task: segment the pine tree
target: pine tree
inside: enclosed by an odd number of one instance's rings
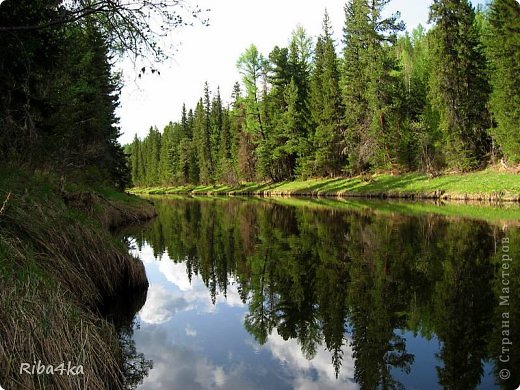
[[[210,135],[210,108],[209,91],[206,87],[203,100],[202,97],[197,104],[193,117],[193,130],[194,136],[193,141],[198,162],[198,178],[202,184],[209,184],[212,179],[211,144]]]
[[[494,0],[491,4],[488,18],[489,22],[489,31],[485,39],[486,43],[491,77],[490,81],[493,88],[490,99],[490,106],[493,117],[496,122],[496,127],[491,130],[493,135],[501,149],[505,158],[512,163],[520,163],[520,35],[520,4],[514,0]]]
[[[490,149],[490,142],[487,132],[490,123],[489,114],[486,107],[488,99],[489,87],[485,77],[485,63],[475,22],[475,12],[467,0],[435,0],[430,9],[430,19],[436,23],[432,33],[432,65],[436,71],[432,73],[430,97],[435,107],[440,113],[440,128],[444,135],[446,157],[448,166],[464,170],[475,169],[487,160]]]
[[[174,146],[178,144],[175,143],[175,128],[174,124],[170,122],[164,129],[162,134],[160,150],[159,173],[159,183],[163,185],[168,185],[172,184],[173,174],[175,172],[177,165],[177,153]]]
[[[341,125],[343,109],[341,99],[341,91],[339,86],[340,76],[338,68],[338,61],[334,45],[333,35],[328,14],[325,12],[322,35],[318,39],[315,52],[315,65],[311,78],[311,111],[315,132],[313,136],[314,157],[310,174],[324,175],[336,175],[340,173],[343,163],[341,153],[342,126]]]
[[[221,139],[223,130],[224,122],[224,118],[223,107],[220,92],[219,86],[216,93],[211,102],[210,121],[211,130],[210,133],[211,155],[213,177],[216,177],[218,168],[220,165],[220,160],[222,156],[220,148],[221,146]]]
[[[384,166],[391,162],[389,139],[392,113],[392,104],[391,93],[394,82],[392,76],[395,66],[387,44],[395,42],[396,32],[404,29],[403,23],[398,21],[399,13],[386,18],[381,17],[384,6],[391,0],[354,0],[345,7],[346,18],[344,32],[344,48],[343,97],[346,108],[345,117],[345,123],[347,127],[344,152],[348,154],[350,168],[355,171]]]

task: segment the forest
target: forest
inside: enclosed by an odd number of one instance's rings
[[[130,172],[123,149],[118,140],[120,130],[116,113],[121,85],[121,75],[113,69],[121,58],[144,59],[151,63],[163,61],[168,58],[168,50],[160,41],[178,27],[192,24],[202,11],[174,1],[155,0],[131,2],[120,0],[82,1],[7,0],[0,3],[0,164],[8,170],[23,169],[29,172],[49,172],[72,182],[99,183],[122,189],[130,183]],[[162,22],[160,30],[154,30],[149,24],[151,19]]]
[[[124,150],[130,157],[131,178],[134,186],[234,183],[261,181],[276,182],[314,177],[350,176],[381,171],[398,172],[422,172],[433,175],[443,172],[465,172],[479,170],[491,165],[516,166],[520,161],[520,5],[514,0],[494,0],[484,9],[474,9],[467,0],[434,0],[430,8],[430,30],[418,26],[409,34],[397,14],[384,18],[383,11],[389,0],[353,0],[346,3],[342,50],[338,50],[326,10],[321,35],[313,40],[300,25],[293,31],[287,47],[274,47],[268,55],[261,53],[254,44],[246,49],[235,64],[243,80],[236,83],[229,103],[225,103],[218,88],[212,91],[208,82],[204,86],[202,96],[193,109],[183,105],[181,119],[168,124],[162,132],[152,126],[144,139],[135,138]]]

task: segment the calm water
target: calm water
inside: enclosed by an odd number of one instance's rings
[[[520,380],[519,273],[512,272],[508,277],[511,289],[510,306],[501,306],[503,239],[508,239],[513,271],[520,254],[520,230],[513,226],[434,216],[407,216],[395,213],[373,211],[348,202],[308,202],[295,206],[291,199],[277,202],[258,199],[186,199],[155,200],[159,216],[153,223],[131,234],[132,251],[144,261],[150,283],[147,300],[137,317],[138,326],[133,333],[136,350],[154,363],[139,389],[362,389],[387,388],[425,389],[484,389],[516,387]],[[513,345],[508,353],[509,363],[497,363],[504,338],[502,316],[506,310],[510,317],[510,335]],[[509,381],[500,381],[499,372],[505,369],[512,373]]]

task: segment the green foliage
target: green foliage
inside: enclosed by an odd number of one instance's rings
[[[115,112],[118,105],[119,77],[111,71],[107,39],[101,33],[93,19],[87,19],[80,23],[46,28],[9,31],[0,31],[0,66],[2,70],[0,77],[0,126],[2,130],[0,137],[0,155],[3,163],[21,164],[33,168],[55,170],[64,176],[79,177],[88,182],[102,182],[122,188],[129,184],[130,176],[126,156],[117,139],[120,135]],[[43,4],[46,2],[8,1],[2,4],[0,26],[32,26],[50,23],[64,10]]]
[[[440,146],[442,135],[438,128],[438,113],[433,107],[428,97],[429,91],[429,82],[432,70],[430,57],[430,36],[426,34],[423,26],[418,26],[411,35],[407,33],[398,39],[396,46],[396,53],[399,69],[396,74],[398,79],[396,94],[396,102],[398,110],[397,129],[393,142],[396,152],[396,159],[399,165],[408,170],[419,170],[430,173],[440,170],[443,164],[442,150]]]
[[[323,31],[316,44],[313,72],[310,79],[310,103],[313,127],[315,130],[312,139],[314,155],[308,162],[306,175],[330,176],[339,175],[344,164],[341,151],[343,134],[342,119],[344,110],[341,98],[339,64],[335,49],[332,31],[328,14],[325,13],[323,24]]]
[[[393,72],[396,68],[395,60],[391,57],[391,43],[395,42],[396,32],[404,30],[404,24],[398,21],[399,13],[383,19],[382,10],[389,0],[376,1],[354,0],[346,5],[345,10],[346,16],[344,32],[344,63],[343,86],[346,111],[345,123],[347,128],[345,150],[349,160],[349,169],[355,172],[377,167],[388,168],[393,161],[392,150],[392,139],[396,130],[393,90],[397,81],[393,76]]]
[[[435,0],[431,7],[430,19],[436,23],[432,31],[432,66],[436,71],[432,73],[430,96],[433,105],[440,113],[439,127],[443,134],[443,147],[448,166],[464,170],[471,170],[481,166],[488,160],[491,144],[487,132],[490,122],[487,107],[489,88],[485,73],[485,60],[480,42],[479,33],[475,20],[475,11],[467,0]]]
[[[163,136],[173,147],[162,145],[161,172],[158,177],[147,167],[132,170],[135,184],[140,185],[164,185],[231,184],[235,189],[240,182],[266,182],[265,187],[277,187],[274,183],[314,177],[335,177],[390,171],[395,173],[420,172],[435,176],[445,170],[466,171],[484,168],[503,154],[503,163],[518,164],[519,133],[517,124],[520,108],[519,97],[517,20],[518,6],[509,0],[495,1],[489,12],[475,12],[466,0],[436,0],[431,7],[431,19],[435,24],[428,32],[420,25],[410,33],[397,35],[404,27],[397,14],[386,16],[384,9],[390,0],[353,0],[346,3],[342,57],[338,58],[329,17],[325,11],[322,32],[314,44],[301,25],[293,31],[287,47],[275,46],[266,57],[252,44],[238,58],[237,67],[243,82],[235,84],[230,104],[226,106],[218,90],[212,95],[206,83],[202,97],[190,116],[184,107],[181,121],[173,125],[173,135]],[[138,177],[143,170],[147,170],[147,180]],[[484,193],[501,190],[500,185]],[[142,153],[142,148],[136,148],[136,154]],[[137,156],[132,161],[146,160]]]
[[[488,30],[485,38],[487,53],[489,59],[490,81],[493,88],[490,100],[490,108],[497,126],[490,131],[500,147],[505,158],[512,163],[520,162],[520,44],[520,4],[513,0],[496,0],[491,3],[488,18]]]

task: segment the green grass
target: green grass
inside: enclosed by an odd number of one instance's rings
[[[145,291],[148,284],[143,265],[128,254],[127,247],[107,230],[110,226],[150,217],[155,211],[145,200],[105,188],[95,188],[69,181],[62,192],[60,179],[55,174],[2,168],[0,174],[0,381],[7,388],[51,388],[55,389],[88,388],[122,388],[122,352],[115,327],[103,318],[100,313],[108,299],[125,291]],[[85,374],[80,376],[48,376],[44,378],[20,374],[15,362],[32,361],[35,356],[40,356],[51,362],[66,360],[76,361],[84,366]]]
[[[446,175],[433,178],[417,173],[399,175],[381,174],[372,176],[369,180],[360,177],[350,178],[316,179],[276,183],[244,183],[237,185],[210,185],[166,187],[135,188],[130,191],[136,193],[161,194],[227,194],[302,195],[325,196],[374,196],[427,198],[497,200],[520,200],[520,175],[511,173],[502,173],[491,170],[486,170],[473,173]]]
[[[459,217],[482,220],[493,223],[507,223],[520,224],[520,206],[515,203],[506,203],[498,205],[493,205],[478,203],[471,203],[469,204],[457,202],[444,203],[422,202],[396,201],[331,199],[286,198],[273,198],[272,202],[299,207],[319,208],[332,209],[371,210],[385,214],[420,215],[436,214],[451,217]]]
[[[256,203],[276,203],[284,206],[322,210],[337,210],[365,212],[374,212],[379,214],[392,215],[398,214],[411,216],[438,215],[449,217],[480,220],[494,224],[520,226],[520,204],[513,202],[492,203],[486,202],[457,202],[427,201],[391,200],[348,198],[318,197],[272,197],[250,196],[235,196],[231,198]],[[200,202],[226,202],[231,199],[227,196],[217,195],[206,196],[171,194],[173,195],[141,195],[152,200],[190,200]]]

